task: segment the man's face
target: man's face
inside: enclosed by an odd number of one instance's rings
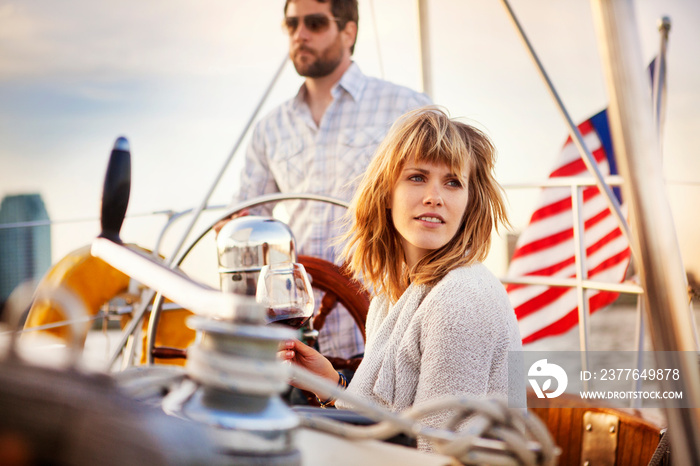
[[[331,12],[330,2],[320,3],[315,0],[297,0],[289,2],[285,16],[298,18],[298,24],[295,30],[289,30],[290,46],[290,57],[298,74],[304,77],[318,78],[329,75],[339,66],[346,54],[351,53],[345,43],[343,32],[338,30],[338,25]],[[313,14],[324,15],[329,19],[328,27],[315,31],[310,30],[304,22],[304,16]]]

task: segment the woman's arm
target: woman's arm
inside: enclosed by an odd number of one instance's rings
[[[338,373],[324,356],[314,349],[298,340],[287,340],[281,344],[278,353],[279,359],[301,366],[313,373],[326,379],[334,383],[338,382]],[[328,398],[328,394],[324,393],[318,393],[310,387],[306,386],[292,378],[289,383],[297,388],[315,393],[320,399],[324,400]]]
[[[446,396],[462,395],[472,397],[482,397],[487,394],[491,364],[498,339],[498,335],[490,322],[475,318],[475,311],[467,306],[457,304],[443,308],[424,322],[421,341],[420,374],[416,391],[415,404]]]
[[[426,306],[421,328],[421,350],[420,375],[416,391],[415,405],[427,400],[456,395],[478,398],[490,396],[506,396],[507,378],[507,363],[504,359],[517,342],[517,323],[511,306],[501,284],[482,266],[478,265],[458,272],[458,280],[448,281],[440,292],[428,296],[421,306]]]

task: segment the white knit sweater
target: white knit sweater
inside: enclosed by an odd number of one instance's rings
[[[392,306],[387,296],[377,296],[371,302],[367,317],[366,328],[367,338],[365,356],[348,388],[353,393],[394,411],[401,411],[424,402],[450,395],[459,395],[475,398],[498,396],[506,398],[508,394],[508,351],[522,351],[522,346],[515,315],[503,286],[482,263],[453,270],[433,287],[411,284],[397,302]],[[429,426],[439,427],[450,414],[444,411],[424,420]],[[525,397],[524,379],[518,369],[513,375],[522,382],[522,397]],[[419,439],[419,449],[430,450],[430,445]],[[340,408],[352,408],[339,402]]]

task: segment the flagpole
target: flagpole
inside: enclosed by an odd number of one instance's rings
[[[700,464],[700,446],[697,441],[700,436],[700,376],[697,365],[697,356],[688,309],[687,283],[662,173],[659,145],[648,96],[648,85],[638,71],[642,66],[641,49],[636,31],[634,6],[632,0],[592,0],[593,15],[598,31],[600,48],[610,101],[608,116],[620,170],[626,181],[623,187],[626,199],[630,200],[631,218],[635,230],[634,243],[636,250],[645,253],[635,257],[644,289],[645,306],[655,352],[657,367],[662,369],[671,368],[677,370],[680,376],[677,380],[661,380],[661,390],[682,393],[682,400],[666,399],[664,404],[670,430],[673,434],[670,439],[675,464]]]
[[[669,17],[662,17],[659,21],[660,43],[658,60],[654,70],[653,93],[653,104],[655,121],[658,139],[660,141],[659,148],[661,159],[663,162],[663,136],[666,113],[667,91],[667,72],[666,59],[669,34],[671,27],[671,21]],[[693,324],[692,326],[696,350],[700,349],[700,340],[695,323],[695,317],[691,300],[689,306],[689,314]]]
[[[666,56],[669,33],[671,26],[671,22],[669,17],[663,17],[659,22],[660,41],[659,54],[654,69],[653,92],[653,113],[657,130],[657,134],[660,142],[662,138],[665,120],[666,106],[666,91],[667,87],[666,82]]]
[[[582,158],[586,166],[593,176],[600,191],[605,194],[605,198],[611,211],[614,215],[619,225],[622,232],[630,245],[633,258],[637,258],[640,256],[634,248],[629,229],[629,226],[623,213],[619,202],[609,186],[604,182],[604,177],[600,171],[593,155],[587,147],[577,126],[573,121],[565,107],[548,75],[528,39],[524,31],[509,4],[508,0],[501,0],[513,24],[537,68],[560,112],[564,118],[571,134],[572,141],[583,156]]]
[[[666,106],[666,91],[667,87],[666,70],[666,54],[671,22],[669,17],[662,17],[659,21],[660,43],[658,56],[654,61],[654,77],[652,80],[652,98],[654,122],[657,132],[658,141],[662,141],[663,129],[663,125],[665,120]],[[643,360],[645,325],[644,313],[645,313],[643,297],[637,296],[637,310],[636,331],[637,339],[635,347],[637,352],[637,368],[641,370],[643,365]],[[641,408],[642,404],[641,399],[633,399],[630,408]],[[638,379],[633,385],[634,390],[639,391],[642,385],[642,379]],[[698,337],[695,325],[693,327],[696,348],[698,345]],[[691,320],[695,320],[691,308]],[[660,144],[660,152],[662,149],[662,144]]]

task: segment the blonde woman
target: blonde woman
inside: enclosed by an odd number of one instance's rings
[[[521,351],[521,341],[514,312],[502,285],[482,263],[488,253],[493,228],[507,220],[501,188],[493,176],[495,149],[486,135],[471,126],[451,119],[437,107],[425,107],[405,115],[395,123],[368,168],[348,211],[350,225],[344,254],[350,270],[374,291],[367,318],[365,357],[347,389],[395,412],[439,397],[459,395],[470,397],[508,396],[508,351]],[[298,341],[287,341],[280,352],[281,357],[342,385],[346,382],[322,355]],[[438,427],[449,413],[438,413],[425,422]],[[419,448],[429,450],[431,446],[419,441]],[[321,404],[330,405],[334,400],[325,400]]]

